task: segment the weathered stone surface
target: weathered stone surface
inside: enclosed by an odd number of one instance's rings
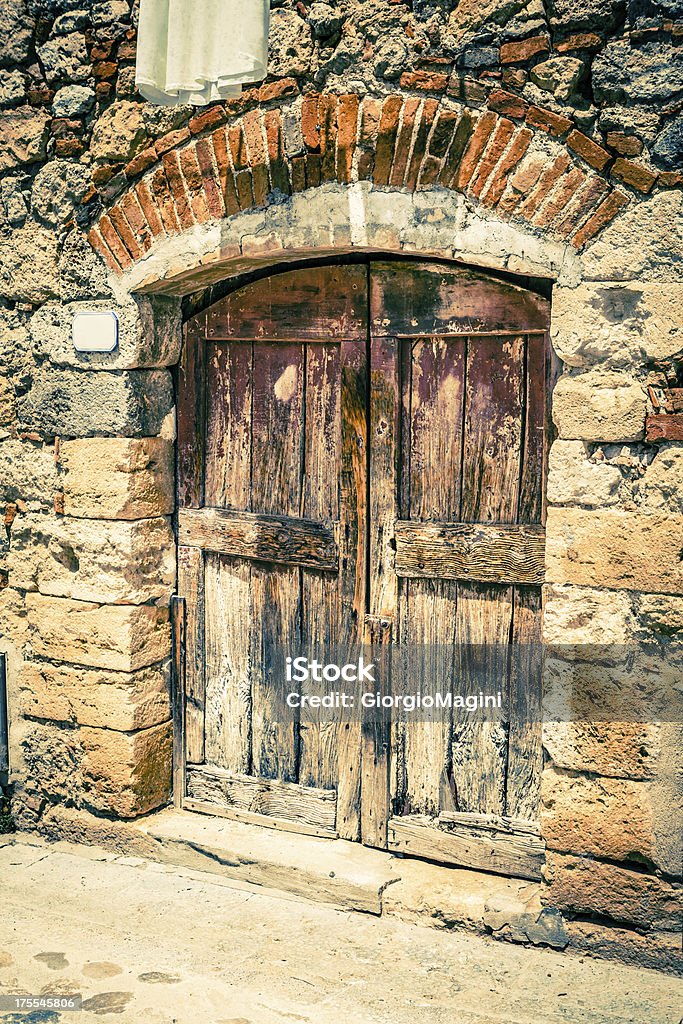
[[[34,179],[32,194],[32,210],[41,220],[50,225],[57,226],[67,221],[73,214],[75,208],[79,205],[91,186],[90,173],[88,168],[70,161],[56,160],[44,165]]]
[[[326,40],[335,35],[340,29],[344,21],[344,15],[326,3],[317,2],[312,4],[309,10],[308,18],[314,38],[322,40]]]
[[[57,474],[54,456],[54,446],[49,444],[45,445],[12,439],[8,439],[0,443],[0,501],[38,501],[51,505],[58,486]]]
[[[646,397],[643,387],[627,375],[594,370],[575,376],[563,375],[556,385],[553,394],[553,416],[560,438],[593,441],[629,441],[642,439],[644,434],[646,407]]]
[[[19,675],[18,685],[23,714],[35,718],[128,732],[162,723],[169,719],[169,664],[151,666],[132,673],[87,669],[72,665],[53,665],[46,662],[35,662],[25,664]]]
[[[683,954],[681,950],[680,938],[676,933],[662,932],[644,932],[576,920],[568,922],[567,927],[573,952],[617,961],[620,963],[674,973],[679,976],[683,970]]]
[[[66,441],[61,443],[59,460],[64,494],[64,510],[67,515],[79,517],[109,519],[136,519],[169,514],[174,510],[174,447],[171,441],[161,438],[120,439],[115,438]]]
[[[619,922],[638,926],[680,931],[683,920],[683,890],[677,889],[653,875],[635,871],[587,858],[580,858],[549,853],[544,874],[549,884],[542,897],[551,906],[560,910],[572,910],[579,913],[598,914]]]
[[[683,162],[683,117],[678,117],[675,121],[671,122],[659,136],[653,150],[654,155],[662,166],[672,170],[679,170]]]
[[[551,335],[554,349],[564,362],[573,366],[584,366],[599,362],[614,367],[641,365],[645,360],[666,358],[683,350],[683,285],[641,282],[636,284],[594,283],[582,285],[574,289],[556,288],[553,293]]]
[[[589,454],[589,446],[583,441],[556,440],[552,446],[549,459],[547,494],[548,501],[552,504],[574,504],[590,506],[602,506],[614,504],[618,500],[617,493],[622,480],[622,474],[618,468],[605,462],[591,461]]]
[[[553,57],[532,68],[530,75],[531,81],[541,89],[552,94],[561,102],[567,102],[575,92],[586,68],[582,60],[570,57]]]
[[[0,589],[0,637],[2,637],[2,650],[6,649],[8,643],[13,644],[19,651],[23,650],[28,642],[30,633],[28,615],[24,595],[9,587]]]
[[[21,72],[17,71],[8,72],[6,71],[0,71],[0,107],[11,107],[21,103],[25,95],[25,82],[24,77]]]
[[[683,514],[683,449],[673,444],[659,446],[654,459],[647,467],[643,475],[634,485],[634,496],[640,507],[645,511],[665,511]]]
[[[449,14],[448,29],[456,41],[462,38],[465,34],[476,30],[488,22],[501,25],[527,5],[525,0],[461,0]]]
[[[0,182],[0,222],[11,228],[19,228],[24,225],[28,215],[27,194],[27,183],[23,176],[6,178]]]
[[[543,747],[555,766],[566,770],[595,773],[602,776],[640,780],[654,777],[657,771],[660,751],[659,726],[650,723],[630,722],[543,722]]]
[[[657,42],[649,42],[633,50],[626,39],[611,41],[601,53],[595,57],[592,70],[593,91],[596,99],[611,102],[620,102],[624,99],[634,102],[653,103],[667,101],[683,89],[683,56],[680,49],[669,44]]]
[[[631,595],[627,593],[565,585],[546,584],[544,591],[544,639],[546,643],[557,645],[591,644],[624,645],[633,640],[636,628],[636,619],[633,612]]]
[[[74,32],[64,36],[58,36],[49,40],[37,49],[45,71],[46,79],[52,84],[62,81],[80,82],[88,78],[91,72],[84,36],[81,32]]]
[[[45,157],[49,117],[44,111],[25,106],[0,114],[0,174],[23,165],[35,163]]]
[[[37,303],[42,302],[56,295],[58,290],[57,259],[57,240],[54,234],[32,223],[28,223],[4,237],[0,237],[0,296],[11,300]]]
[[[182,339],[179,301],[163,297],[150,299],[143,296],[124,305],[102,300],[64,303],[46,303],[31,317],[30,330],[36,352],[47,356],[53,365],[85,368],[116,369],[134,369],[173,365],[178,361]],[[74,349],[72,338],[73,315],[79,311],[91,311],[100,309],[114,312],[118,320],[118,346],[112,353],[82,353]]]
[[[603,31],[607,31],[616,24],[623,9],[623,2],[619,0],[553,0],[551,8],[553,25],[560,29],[565,33],[587,28],[593,28],[598,24]]]
[[[0,50],[0,66],[8,66],[21,62],[29,56],[35,20],[29,9],[26,0],[5,0],[0,6],[0,36],[2,43]]]
[[[656,843],[652,828],[652,817],[650,801],[650,782],[595,777],[593,778],[549,767],[543,772],[541,818],[542,833],[550,850],[581,855],[590,855],[620,861],[656,861]]]
[[[64,370],[45,370],[37,375],[31,391],[19,404],[19,416],[26,427],[52,436],[71,437],[88,437],[96,435],[148,436],[160,433],[164,421],[173,408],[173,392],[170,374],[162,370],[144,370],[119,373],[98,372],[92,373]]]
[[[84,726],[79,730],[83,751],[82,765],[84,792],[81,802],[88,806],[107,810],[125,818],[143,814],[167,802],[171,788],[172,732],[170,722],[132,733],[117,732],[107,729],[92,729]]]
[[[141,104],[122,99],[111,105],[97,121],[93,134],[91,152],[96,160],[127,161],[140,149],[146,138],[146,131],[143,119],[143,108]]]
[[[59,296],[66,301],[91,300],[112,296],[111,287],[108,281],[106,269],[102,261],[89,244],[86,237],[78,228],[74,228],[66,237],[63,242],[59,260]]]
[[[609,225],[588,248],[582,259],[584,279],[595,281],[630,281],[680,284],[682,279],[683,257],[683,237],[678,226],[683,216],[683,194],[675,191],[661,191],[628,206],[613,223]]]
[[[269,34],[269,72],[276,77],[287,75],[305,75],[310,70],[313,47],[311,36],[311,29],[308,23],[301,18],[296,11],[282,8],[271,11]]]
[[[53,100],[52,109],[55,116],[70,118],[84,116],[89,113],[95,103],[95,92],[90,87],[73,85],[63,87],[56,92]]]
[[[168,602],[175,579],[175,541],[169,521],[164,518],[122,521],[72,519],[68,517],[18,516],[13,523],[8,563],[12,585],[24,590],[37,590],[43,594],[99,603],[136,604],[158,600]]]
[[[548,582],[569,583],[590,587],[597,586],[650,592],[679,594],[683,592],[683,563],[680,559],[683,533],[683,516],[671,514],[644,514],[612,510],[590,511],[573,508],[550,508],[546,530],[546,578]]]
[[[99,668],[130,672],[164,660],[170,655],[170,630],[167,609],[146,605],[139,606],[125,605],[109,606],[29,593],[26,600],[35,653],[54,660]]]

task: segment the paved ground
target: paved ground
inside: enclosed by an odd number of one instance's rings
[[[346,913],[211,876],[90,851],[79,854],[24,843],[0,846],[0,993],[83,993],[86,1009],[79,1013],[0,1014],[3,1023],[76,1024],[107,1021],[151,1024],[445,1024],[679,1024],[683,1015],[683,981],[665,975],[537,949],[529,949],[367,915]]]

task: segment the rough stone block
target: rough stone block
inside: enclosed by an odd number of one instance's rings
[[[129,732],[159,724],[169,719],[169,663],[147,667],[132,673],[87,669],[72,665],[55,665],[45,662],[25,664],[19,674],[18,683],[21,711],[26,716],[65,723]]]
[[[150,728],[130,733],[84,727],[79,730],[84,754],[82,766],[84,793],[82,803],[126,817],[134,817],[154,809],[168,801],[171,789],[172,739],[171,723],[167,722]]]
[[[642,282],[628,284],[607,282],[585,284],[573,289],[560,287],[553,290],[551,337],[555,351],[564,362],[573,366],[586,366],[597,362],[616,367],[640,365],[647,360],[664,358],[683,350],[683,285]]]
[[[630,441],[642,439],[644,435],[646,407],[646,397],[643,388],[629,376],[612,372],[601,373],[594,370],[577,376],[562,376],[555,386],[552,399],[553,417],[561,438],[594,441]]]
[[[173,407],[173,388],[170,374],[164,370],[142,370],[119,373],[100,372],[88,373],[70,369],[39,371],[30,392],[19,402],[19,416],[26,429],[39,431],[50,436],[75,437],[88,437],[96,435],[146,436],[158,434]]]
[[[43,304],[30,319],[30,333],[37,353],[47,357],[53,365],[86,369],[127,369],[160,367],[173,365],[178,361],[182,339],[179,300],[162,297],[149,298],[143,296],[124,304],[99,300]],[[118,346],[112,353],[84,353],[75,351],[72,340],[72,322],[75,312],[98,311],[113,311],[118,319]]]
[[[567,925],[571,948],[574,952],[618,961],[619,963],[669,972],[679,975],[683,972],[683,954],[679,935],[668,932],[644,932],[582,921],[570,921]]]
[[[31,593],[26,598],[34,652],[54,660],[82,665],[128,672],[165,660],[170,655],[170,628],[167,609],[153,606],[109,606]]]
[[[544,615],[543,634],[545,643],[555,645],[575,645],[584,644],[625,645],[633,641],[637,628],[637,623],[633,611],[631,594],[623,592],[573,586],[548,584],[544,587]]]
[[[8,439],[0,444],[0,501],[38,501],[51,506],[54,494],[58,487],[57,474],[54,457],[54,446],[50,444],[46,445]]]
[[[652,778],[657,772],[660,749],[659,726],[651,723],[629,722],[569,722],[545,722],[543,726],[543,746],[555,766],[566,770],[592,772],[605,776],[617,778],[645,779]]]
[[[0,588],[0,645],[4,651],[9,643],[15,645],[17,649],[22,650],[28,642],[30,633],[27,609],[24,595],[9,587]]]
[[[617,493],[622,480],[622,475],[618,467],[602,462],[590,460],[588,445],[582,441],[562,440],[557,439],[550,450],[547,490],[547,499],[552,504],[576,504],[590,506],[602,506],[614,504],[618,499]]]
[[[680,267],[683,260],[683,238],[678,226],[683,215],[683,193],[677,190],[657,192],[651,196],[630,204],[591,244],[582,256],[583,276],[586,281],[620,281],[653,282],[658,286],[669,283],[680,286],[681,279]]]
[[[50,516],[20,516],[14,520],[8,564],[12,585],[25,590],[37,590],[43,594],[99,603],[122,604],[140,604],[151,601],[168,601],[175,581],[175,542],[169,519],[162,518],[128,521],[87,520]]]
[[[634,498],[645,512],[665,511],[683,514],[683,448],[674,444],[665,444],[658,447],[654,458],[634,485]]]
[[[57,235],[30,222],[0,238],[0,297],[21,302],[40,303],[57,296],[59,288]]]
[[[121,519],[137,519],[170,514],[175,508],[174,453],[173,442],[164,438],[103,438],[66,441],[60,445],[59,459],[64,495],[64,510],[67,515],[84,518]]]
[[[548,512],[546,531],[546,580],[555,583],[572,583],[583,586],[599,586],[648,592],[679,594],[683,592],[683,565],[680,556],[683,533],[683,516],[670,514],[644,514],[611,510],[595,511],[567,508],[551,508]]]
[[[544,875],[548,884],[543,897],[549,906],[560,910],[600,915],[625,924],[669,930],[680,932],[683,921],[683,890],[675,888],[656,876],[587,858],[581,858],[548,853]]]

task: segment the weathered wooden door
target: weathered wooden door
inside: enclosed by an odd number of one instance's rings
[[[540,723],[533,710],[541,689],[535,659],[508,658],[508,646],[540,638],[548,302],[528,290],[455,266],[398,262],[311,268],[282,273],[241,288],[189,322],[179,378],[179,593],[186,602],[184,764],[179,780],[181,800],[191,808],[362,842],[438,860],[536,877],[542,852],[536,825],[541,762]],[[323,652],[365,643],[396,671],[402,649],[424,650],[421,686],[453,693],[474,673],[505,693],[502,721],[478,722],[447,708],[427,722],[394,710],[338,715],[286,708],[280,660],[283,650]],[[393,683],[386,672],[379,685],[389,694]]]

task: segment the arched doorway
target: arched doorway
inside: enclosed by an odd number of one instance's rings
[[[527,288],[455,264],[371,260],[278,272],[235,290],[188,322],[179,379],[178,493],[179,593],[186,601],[184,750],[180,799],[188,808],[231,816],[525,877],[539,877],[542,849],[537,826],[541,768],[540,677],[532,658],[509,657],[511,644],[531,651],[540,631],[547,417],[549,301]],[[363,690],[390,697],[397,675],[396,646],[412,651],[415,688],[457,694],[468,683],[502,693],[502,713],[496,720],[473,722],[462,709],[446,706],[412,718],[404,709],[361,710]],[[286,677],[286,656],[354,657],[363,646],[380,670],[380,679],[318,685],[311,691],[349,693],[355,709],[315,707],[288,697],[308,694],[308,686]]]

